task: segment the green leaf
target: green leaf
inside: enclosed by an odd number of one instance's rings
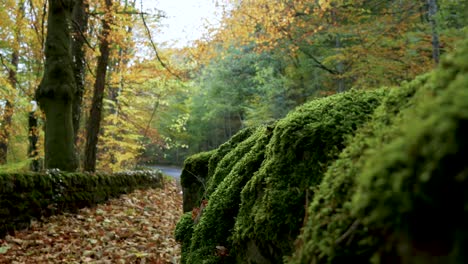
[[[0,247],[0,254],[4,254],[8,252],[7,251],[12,247],[8,245],[6,246],[4,246]]]

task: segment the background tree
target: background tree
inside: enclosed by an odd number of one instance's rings
[[[112,0],[105,0],[105,14],[102,20],[102,29],[99,46],[100,54],[97,65],[96,78],[94,88],[93,98],[88,122],[87,131],[84,166],[84,170],[94,172],[96,168],[96,156],[99,132],[100,130],[102,114],[102,107],[104,95],[104,89],[106,85],[107,68],[108,68],[110,48],[110,41],[109,37],[111,29],[111,25],[113,20],[112,8]]]
[[[84,46],[86,42],[86,34],[88,29],[89,5],[87,0],[75,0],[75,4],[73,8],[72,17],[72,26],[73,30],[72,39],[72,53],[74,65],[74,74],[76,85],[76,92],[75,99],[73,102],[73,116],[74,140],[76,146],[78,140],[81,117],[83,96],[85,91],[86,60]]]
[[[1,37],[0,54],[2,61],[0,80],[5,84],[0,86],[0,113],[6,113],[3,102],[9,101],[11,107],[9,111],[11,122],[4,122],[0,119],[0,126],[10,124],[0,129],[0,134],[9,134],[8,140],[7,157],[8,166],[28,168],[29,163],[37,162],[43,150],[28,145],[28,133],[34,131],[34,136],[38,136],[41,130],[28,126],[29,112],[35,108],[31,103],[43,72],[43,53],[44,31],[42,26],[45,22],[44,12],[48,11],[44,7],[45,2],[41,0],[15,1],[6,1],[0,9],[0,19]],[[36,147],[42,144],[42,139],[37,141]],[[10,85],[12,80],[16,80],[14,86]],[[37,114],[33,114],[31,118],[36,119]]]
[[[7,157],[10,137],[10,133],[12,125],[12,121],[14,110],[15,95],[18,83],[17,72],[19,64],[19,57],[21,38],[21,31],[24,14],[24,1],[20,0],[17,5],[14,15],[14,24],[12,38],[13,40],[11,52],[11,58],[8,64],[1,56],[2,63],[8,73],[8,83],[10,87],[9,91],[11,92],[9,97],[5,97],[3,113],[0,129],[0,164],[5,164],[7,161]]]

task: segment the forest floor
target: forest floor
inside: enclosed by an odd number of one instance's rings
[[[14,264],[25,263],[142,263],[154,264],[167,263],[180,263],[180,245],[174,240],[174,228],[182,213],[182,198],[181,189],[174,180],[166,180],[165,187],[161,189],[138,190],[134,192],[109,201],[93,208],[83,208],[76,214],[66,214],[50,217],[40,222],[34,221],[29,229],[16,232],[15,236],[8,236],[0,240],[0,263],[10,263]]]

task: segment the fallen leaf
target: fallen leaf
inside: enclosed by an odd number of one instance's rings
[[[82,209],[76,214],[67,213],[50,217],[33,222],[30,229],[16,232],[15,236],[6,236],[4,240],[0,240],[0,263],[135,263],[178,263],[180,259],[180,246],[173,237],[175,226],[182,213],[182,197],[178,192],[179,187],[173,182],[168,182],[163,189],[157,189],[137,190],[130,194],[123,195],[118,199],[113,199],[92,209],[86,208]]]
[[[12,247],[8,246],[4,246],[0,247],[0,254],[4,254],[8,252],[8,250]]]

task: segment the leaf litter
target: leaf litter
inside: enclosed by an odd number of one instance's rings
[[[94,263],[99,264],[122,263],[159,264],[180,262],[180,245],[175,241],[174,230],[177,222],[182,214],[182,196],[177,182],[173,180],[166,180],[163,188],[157,189],[137,190],[130,194],[120,196],[120,198],[110,200],[93,208],[83,208],[76,214],[67,213],[32,222],[29,229],[16,232],[14,236],[7,236],[0,240],[0,263]]]

